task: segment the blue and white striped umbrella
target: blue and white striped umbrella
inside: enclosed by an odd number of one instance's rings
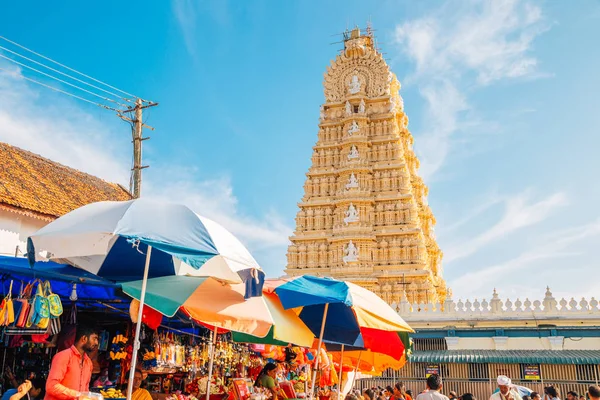
[[[152,247],[148,278],[176,275],[183,275],[212,277],[230,283],[246,283],[246,297],[261,296],[264,272],[249,252],[236,237],[219,224],[205,217],[198,215],[184,205],[137,199],[123,202],[98,202],[81,207],[59,218],[32,235],[28,241],[28,255],[31,261],[48,260],[69,264],[113,281],[130,281],[143,279],[148,245]]]

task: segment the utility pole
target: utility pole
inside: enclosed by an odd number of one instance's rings
[[[158,103],[152,102],[146,102],[139,98],[136,98],[135,106],[118,113],[120,118],[132,124],[133,161],[133,164],[131,172],[130,189],[134,198],[139,198],[141,195],[142,169],[148,168],[150,166],[142,166],[142,142],[151,138],[149,137],[143,137],[142,130],[144,127],[154,131],[154,128],[146,125],[143,122],[143,109],[158,105]],[[133,118],[126,117],[123,113],[134,113]]]

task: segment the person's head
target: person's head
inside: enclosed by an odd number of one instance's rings
[[[456,392],[454,391],[450,391],[448,396],[450,400],[451,399],[457,399],[458,397]]]
[[[29,394],[32,399],[35,398],[43,398],[46,382],[44,379],[40,378],[34,378],[30,380],[30,381],[32,385],[31,389],[29,390]]]
[[[524,395],[523,397],[522,395],[522,400],[531,400],[531,397],[528,395]]]
[[[442,387],[442,381],[441,377],[437,374],[432,374],[427,378],[426,383],[427,387],[429,390],[440,391]]]
[[[345,398],[345,400],[358,400],[357,396],[353,394],[348,394]]]
[[[501,375],[497,377],[497,384],[499,389],[502,394],[502,395],[506,395],[509,393],[512,382],[510,378],[506,376],[502,375]]]
[[[537,392],[532,392],[530,395],[531,400],[541,400],[541,397],[539,393]]]
[[[600,399],[600,387],[596,385],[590,385],[588,389],[588,394],[590,398],[590,400],[596,400]]]
[[[277,377],[276,376],[278,367],[277,364],[269,362],[269,363],[266,364],[263,369],[263,374],[267,375],[273,378]]]
[[[394,387],[394,395],[400,397],[404,397],[405,391],[405,387],[403,383],[401,382],[397,382]]]
[[[568,393],[567,391],[567,399],[570,400],[579,400],[579,394],[573,391],[569,391]]]
[[[374,394],[373,390],[369,389],[367,389],[363,391],[363,395],[366,400],[375,400],[374,395]]]
[[[473,394],[469,393],[465,393],[459,398],[462,400],[477,400],[475,396]]]
[[[413,395],[412,390],[409,389],[404,392],[407,394],[412,398],[413,398]]]
[[[551,385],[544,388],[544,393],[550,397],[551,398],[558,398],[559,396],[558,390],[553,386]]]
[[[140,388],[143,380],[143,374],[141,370],[137,369],[136,369],[134,374],[133,381],[133,390],[136,390]],[[125,376],[129,379],[131,371],[128,371],[126,375]]]
[[[390,397],[394,395],[394,389],[391,385],[387,385],[385,389],[385,395],[388,397]]]
[[[75,345],[79,348],[88,353],[89,353],[97,349],[99,344],[99,339],[98,330],[92,327],[83,325],[77,326],[75,341]]]

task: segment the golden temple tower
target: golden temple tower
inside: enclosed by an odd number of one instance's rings
[[[435,219],[427,203],[428,188],[417,174],[419,163],[412,148],[413,138],[407,127],[408,121],[399,92],[400,84],[376,48],[370,28],[364,34],[357,28],[344,34],[344,50],[329,66],[324,76],[325,103],[321,107],[318,138],[314,150],[296,220],[296,228],[288,250],[286,273],[291,276],[306,274],[329,276],[354,282],[375,292],[390,304],[399,302],[404,294],[410,302],[443,302],[447,293],[441,266],[442,253],[436,242],[433,230]]]

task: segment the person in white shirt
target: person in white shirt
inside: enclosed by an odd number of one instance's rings
[[[513,387],[511,379],[508,377],[503,375],[497,376],[497,382],[499,391],[493,394],[490,398],[490,400],[522,400],[522,398],[516,389]]]
[[[440,393],[443,385],[442,380],[440,376],[436,374],[432,374],[426,379],[427,390],[416,397],[416,400],[449,400],[448,397]]]

